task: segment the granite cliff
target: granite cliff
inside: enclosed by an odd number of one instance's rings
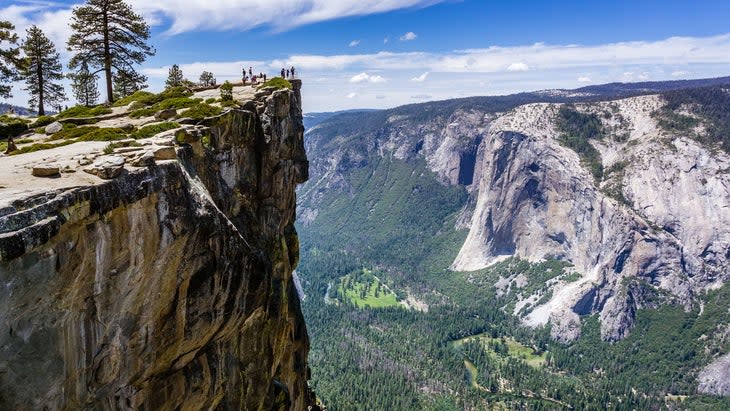
[[[23,154],[4,158],[0,212],[0,409],[144,409],[153,410],[242,409],[306,410],[315,400],[308,387],[308,337],[292,275],[300,252],[295,226],[295,187],[308,179],[308,163],[303,143],[300,82],[295,80],[291,89],[238,92],[239,105],[215,116],[159,134],[113,153],[101,154],[103,143],[81,142],[43,152],[44,162],[94,164],[90,170],[101,177],[60,166],[64,173],[48,180],[30,176],[30,167]]]

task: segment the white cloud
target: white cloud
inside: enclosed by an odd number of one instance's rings
[[[173,21],[168,33],[175,34],[201,29],[224,30],[247,30],[255,27],[269,26],[279,30],[287,30],[298,26],[346,17],[367,15],[386,12],[399,9],[430,6],[445,0],[264,0],[237,0],[215,1],[185,0],[128,0],[135,8],[146,14],[165,17]]]
[[[429,74],[429,72],[425,72],[419,76],[415,77],[412,78],[411,81],[416,82],[424,82]]]
[[[411,96],[412,99],[416,99],[425,100],[434,98],[431,96],[433,95],[426,94],[417,94],[419,95],[415,95]]]
[[[414,40],[418,37],[416,33],[409,31],[400,37],[400,41],[410,41]]]
[[[348,94],[347,93],[346,98],[351,99],[352,99],[358,96],[358,94],[354,92],[352,92]]]
[[[578,77],[577,81],[583,83],[588,83],[592,81],[589,77],[585,76],[582,76]]]
[[[510,64],[507,68],[507,71],[519,72],[520,71],[529,71],[529,66],[524,63],[520,62],[518,63],[514,63]]]
[[[383,44],[387,44],[389,42],[389,38],[387,37],[386,36],[383,40]]]
[[[359,45],[360,44],[360,40],[353,40],[349,43],[349,47],[355,47]]]
[[[672,77],[684,77],[688,75],[689,73],[685,71],[673,71],[671,74]]]
[[[371,75],[364,72],[356,75],[350,78],[350,83],[362,83],[366,82],[375,83],[382,83],[386,82],[386,79],[379,75]]]

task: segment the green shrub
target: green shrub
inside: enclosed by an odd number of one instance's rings
[[[218,100],[215,98],[209,98],[205,100],[205,103],[210,104],[214,103]]]
[[[129,114],[129,117],[133,118],[137,118],[153,116],[158,110],[154,108],[144,108],[146,109],[142,109],[136,110]]]
[[[23,147],[8,154],[15,155],[32,152],[60,147],[68,145],[77,142],[73,140],[68,140],[58,143],[39,143],[33,144],[29,146]]]
[[[175,129],[180,127],[179,123],[173,122],[166,122],[146,126],[135,132],[130,135],[131,138],[138,139],[148,138],[165,131]]]
[[[237,106],[238,103],[236,101],[232,100],[224,100],[226,101],[221,101],[220,104],[223,107],[228,107]]]
[[[279,77],[274,77],[261,85],[256,89],[260,89],[268,87],[273,87],[277,89],[292,89],[292,84],[287,80],[283,78]]]
[[[112,142],[114,143],[109,143],[103,150],[104,154],[111,154],[113,153],[115,149],[123,147],[137,147],[142,145],[136,142]]]
[[[201,120],[207,117],[215,116],[221,113],[222,109],[219,107],[212,106],[204,103],[200,103],[181,114],[185,117],[189,117],[197,120]]]
[[[178,109],[191,107],[201,102],[203,100],[197,98],[193,99],[186,97],[177,97],[164,100],[154,105],[153,108],[156,108],[157,110],[161,110],[173,108]]]
[[[89,107],[79,105],[68,109],[58,114],[57,118],[61,119],[66,118],[78,118],[91,117],[103,115],[112,113],[111,109],[103,106]]]
[[[117,128],[97,128],[99,129],[90,132],[79,137],[76,141],[110,141],[119,140],[127,138],[127,134],[124,130]]]
[[[233,100],[233,85],[227,80],[220,86],[220,90],[221,100],[224,101],[229,101]]]
[[[98,127],[94,126],[80,126],[74,127],[65,128],[61,131],[52,135],[49,139],[49,141],[53,140],[57,140],[64,139],[64,140],[75,139],[84,135],[95,131],[99,129]]]
[[[49,116],[39,116],[33,123],[28,126],[31,128],[36,128],[43,127],[56,121],[55,117]]]
[[[23,119],[10,118],[8,122],[5,122],[0,119],[0,138],[14,137],[23,133],[29,129],[25,121],[21,120]]]
[[[119,107],[128,105],[133,102],[140,103],[145,100],[155,96],[155,94],[150,92],[144,91],[138,91],[128,96],[118,100],[112,105],[115,107]]]

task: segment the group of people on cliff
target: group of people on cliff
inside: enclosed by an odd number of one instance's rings
[[[243,85],[246,85],[248,81],[252,84],[256,84],[260,81],[265,83],[267,80],[267,74],[261,72],[258,74],[254,74],[252,67],[248,67],[248,72],[244,66],[242,69],[242,81]],[[282,78],[295,78],[295,67],[288,68],[290,69],[282,68],[280,73]]]

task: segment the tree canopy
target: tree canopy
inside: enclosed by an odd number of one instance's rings
[[[123,0],[87,0],[86,5],[74,8],[71,26],[73,33],[67,43],[68,50],[76,52],[69,62],[69,68],[74,69],[78,68],[85,63],[90,67],[98,69],[90,74],[96,74],[103,71],[105,75],[107,96],[109,102],[114,102],[113,85],[113,71],[137,75],[133,65],[142,63],[147,57],[155,54],[155,50],[146,43],[150,36],[149,26],[140,15],[136,14]]]
[[[168,73],[168,77],[166,81],[166,88],[177,87],[182,86],[184,81],[184,77],[182,71],[177,64],[173,64]]]
[[[70,76],[72,79],[72,88],[76,99],[79,104],[89,107],[95,105],[99,97],[99,93],[97,83],[99,77],[95,74],[90,74],[87,64],[82,64],[81,69],[78,73]]]
[[[19,53],[19,49],[17,46],[18,37],[14,32],[15,27],[10,21],[0,21],[0,97],[6,98],[11,97],[11,86],[7,84],[17,79],[17,69]]]
[[[23,62],[21,70],[21,76],[26,82],[26,89],[31,95],[29,102],[30,107],[36,107],[39,115],[45,115],[45,105],[55,106],[65,100],[64,87],[58,82],[63,78],[62,67],[59,54],[54,45],[37,26],[31,26],[27,31],[27,35],[21,47],[26,56]]]

